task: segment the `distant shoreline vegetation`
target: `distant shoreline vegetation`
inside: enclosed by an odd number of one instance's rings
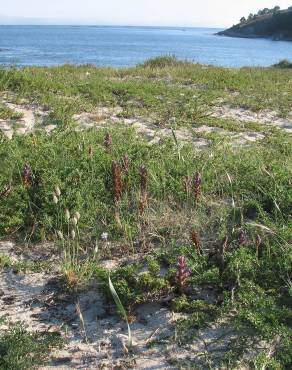
[[[219,67],[208,64],[200,63],[186,59],[181,59],[172,54],[162,55],[148,59],[141,63],[137,63],[133,68],[143,68],[156,69],[186,67],[190,67],[195,65],[205,67],[228,69],[238,69],[253,68],[257,69],[262,68],[262,69],[271,68],[292,69],[292,60],[284,59],[276,63],[269,66],[245,66],[237,68],[223,67]],[[114,67],[103,66],[103,67],[92,64],[82,64],[76,65],[67,63],[57,66],[53,67],[35,66],[28,66],[18,67],[14,65],[4,65],[0,66],[0,70],[25,70],[31,68],[35,68],[40,70],[44,68],[46,69],[53,68],[65,68],[63,67],[74,68],[83,67],[94,68],[98,70],[102,69],[107,70],[115,70]]]
[[[292,41],[292,6],[282,11],[278,5],[273,8],[266,8],[259,10],[257,14],[250,13],[248,17],[242,17],[239,23],[226,30],[216,33],[219,35],[234,37],[249,38],[269,38],[275,40],[288,41]]]

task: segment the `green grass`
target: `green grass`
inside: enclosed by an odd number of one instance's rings
[[[62,343],[62,339],[58,334],[48,333],[40,333],[36,332],[32,333],[27,332],[22,324],[14,324],[16,325],[9,324],[9,328],[0,332],[0,366],[1,370],[26,370],[36,368],[36,366],[45,365],[47,362],[50,351],[56,347],[61,347]]]
[[[192,124],[202,116],[196,113],[197,107],[202,108],[206,112],[211,109],[216,99],[220,98],[232,106],[243,106],[252,110],[271,109],[286,114],[290,110],[292,103],[291,71],[287,69],[267,68],[251,68],[229,69],[182,62],[170,57],[163,57],[148,61],[136,68],[124,69],[96,68],[92,66],[66,66],[51,68],[46,68],[0,69],[0,91],[11,91],[19,97],[28,99],[32,102],[42,104],[52,109],[51,118],[55,119],[57,123],[69,124],[74,113],[94,110],[97,105],[113,106],[120,105],[126,108],[129,115],[136,114],[151,116],[159,122],[168,123],[168,116],[174,114],[180,117],[180,112],[185,112],[182,124]]]
[[[0,119],[4,120],[11,119],[17,119],[22,118],[22,114],[21,113],[17,113],[15,112],[11,109],[5,106],[4,104],[0,103]]]
[[[287,113],[291,108],[291,71],[272,68],[259,68],[227,69],[189,64],[168,57],[149,61],[135,68],[122,70],[100,69],[90,66],[47,68],[8,69],[0,71],[0,88],[13,94],[14,98],[28,98],[31,102],[47,106],[52,112],[46,121],[59,123],[58,129],[50,135],[39,132],[7,141],[3,137],[0,148],[0,194],[9,185],[12,191],[0,197],[0,237],[32,242],[53,241],[66,253],[60,264],[65,288],[84,289],[88,281],[96,279],[111,303],[112,298],[108,288],[108,272],[100,267],[99,260],[139,255],[137,263],[119,267],[111,272],[111,279],[118,295],[129,314],[133,313],[135,306],[143,302],[159,300],[167,295],[174,296],[169,306],[176,311],[186,312],[190,316],[178,325],[175,339],[179,343],[190,342],[198,330],[233,311],[232,324],[244,332],[252,333],[252,337],[273,343],[277,339],[278,345],[269,363],[271,369],[289,368],[292,360],[291,337],[292,221],[291,217],[292,203],[291,177],[292,169],[292,138],[286,134],[254,123],[239,124],[236,120],[208,117],[216,99],[222,98],[226,104],[246,107],[253,110],[272,109]],[[118,106],[124,107],[123,115],[129,117],[141,115],[164,127],[194,126],[207,123],[236,133],[252,130],[265,133],[266,137],[263,141],[244,147],[232,148],[228,143],[228,138],[213,136],[214,140],[206,150],[199,151],[190,144],[182,146],[172,138],[157,146],[151,146],[137,137],[134,131],[117,125],[102,129],[77,132],[72,129],[72,114],[95,110],[97,106]],[[189,290],[208,285],[220,293],[221,299],[213,303],[193,299],[188,290],[181,296],[176,283],[177,258],[184,255],[193,274],[187,279]],[[114,160],[124,167],[126,155],[129,159],[129,171],[122,173],[123,191],[121,199],[115,200],[116,183],[113,178],[112,165]],[[186,191],[185,180],[197,172],[202,175],[201,194],[196,204],[193,195]],[[143,213],[141,210],[141,165],[147,169],[147,187],[148,203]],[[242,353],[235,343],[224,366],[234,367],[250,344],[249,336]],[[190,236],[194,228],[200,236],[203,255],[199,255]],[[32,170],[29,185],[24,182],[23,171],[26,164]],[[107,131],[113,136],[111,151],[103,145]],[[57,203],[52,200],[57,185],[62,190]],[[100,239],[103,232],[109,233],[108,244]],[[221,254],[223,239],[228,237],[227,249]],[[1,256],[0,266],[9,266],[9,261]],[[263,356],[255,360],[261,367],[267,359]],[[81,216],[77,223],[72,217],[78,211]],[[71,221],[66,220],[66,208],[70,212]],[[239,237],[243,231],[245,240],[242,244]],[[57,233],[61,231],[64,237],[60,240]]]

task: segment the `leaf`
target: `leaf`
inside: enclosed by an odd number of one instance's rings
[[[112,295],[116,305],[119,313],[122,315],[125,320],[127,324],[128,330],[128,346],[129,348],[132,347],[132,336],[130,326],[128,320],[126,311],[115,289],[111,280],[110,276],[109,275],[109,285],[110,291]]]

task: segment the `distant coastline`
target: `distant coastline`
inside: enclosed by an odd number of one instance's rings
[[[21,67],[30,66],[57,66],[67,64],[79,65],[86,64],[118,68],[129,67],[139,64],[150,58],[165,55],[172,55],[182,60],[186,60],[196,63],[219,66],[240,68],[245,66],[268,67],[284,59],[291,59],[291,47],[285,43],[275,45],[265,40],[259,40],[255,41],[246,39],[219,38],[213,34],[223,29],[199,28],[158,27],[94,26],[23,26],[0,26],[0,49],[8,49],[0,52],[0,65]]]
[[[261,14],[264,10],[259,12],[260,14],[256,15],[249,14],[251,15],[247,18],[249,19],[242,18],[240,23],[237,24],[228,29],[218,32],[217,35],[222,36],[234,37],[243,38],[264,38],[276,41],[292,41],[292,8],[288,9],[275,11],[267,9],[268,13]]]

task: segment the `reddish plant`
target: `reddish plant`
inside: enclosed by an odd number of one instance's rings
[[[194,230],[192,230],[191,233],[191,239],[195,248],[197,253],[200,255],[202,255],[202,251],[200,239],[199,234]]]
[[[111,134],[107,132],[105,136],[104,143],[104,145],[107,151],[110,152],[112,147],[112,138]]]
[[[177,271],[175,281],[180,291],[183,292],[187,287],[187,280],[191,273],[191,270],[188,268],[187,263],[185,257],[181,256],[179,258],[178,256]]]
[[[26,187],[30,187],[32,184],[32,172],[31,167],[27,164],[26,163],[23,169],[22,175],[22,179],[25,186]]]
[[[112,172],[113,184],[113,188],[114,204],[115,202],[116,206],[121,199],[122,193],[122,187],[123,189],[122,182],[122,169],[120,165],[115,161],[113,161],[112,166]]]

